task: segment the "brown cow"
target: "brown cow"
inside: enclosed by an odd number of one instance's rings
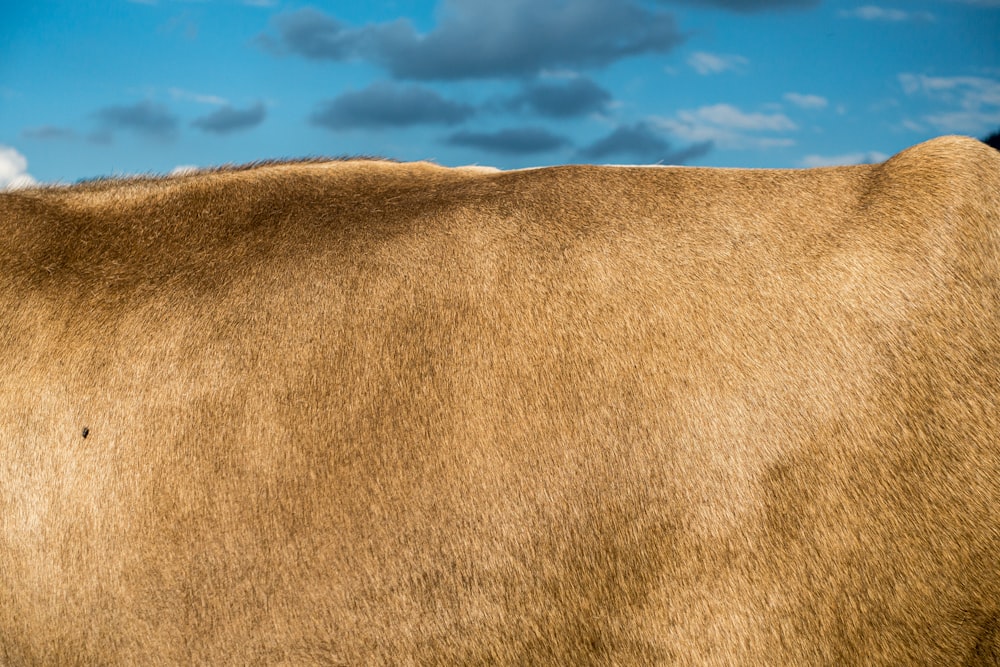
[[[0,665],[455,665],[902,665],[997,665],[1000,653],[1000,154],[971,139],[948,137],[921,144],[879,165],[788,171],[573,166],[506,172],[365,161],[269,164],[162,179],[138,179],[0,194]]]

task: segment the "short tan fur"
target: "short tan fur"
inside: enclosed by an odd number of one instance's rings
[[[792,171],[567,166],[505,173],[375,161],[307,162],[0,193],[0,665],[26,665],[998,665],[1000,654],[1000,154],[968,138],[945,137],[914,147],[879,165]]]

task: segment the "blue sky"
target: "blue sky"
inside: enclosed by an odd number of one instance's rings
[[[573,162],[678,164],[750,167],[798,167],[877,160],[940,133],[959,133],[982,137],[1000,128],[1000,0],[912,0],[870,4],[831,0],[398,0],[385,2],[258,0],[35,0],[2,3],[0,10],[0,187],[12,182],[72,182],[82,178],[305,156],[377,155],[404,160],[430,159],[446,165],[485,164],[505,168]]]

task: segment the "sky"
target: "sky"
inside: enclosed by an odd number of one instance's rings
[[[369,156],[512,168],[569,163],[654,164],[767,168],[793,168],[880,161],[902,149],[938,135],[960,133],[982,138],[1000,129],[1000,0],[901,0],[868,4],[836,0],[394,0],[386,2],[259,0],[0,0],[0,187],[40,183],[71,183],[82,179],[311,156]]]

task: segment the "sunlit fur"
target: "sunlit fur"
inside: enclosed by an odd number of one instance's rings
[[[1000,647],[1000,153],[969,139],[947,137],[916,146],[879,165],[792,171],[561,167],[506,173],[376,161],[303,162],[5,193],[0,202],[0,665],[997,665]]]

